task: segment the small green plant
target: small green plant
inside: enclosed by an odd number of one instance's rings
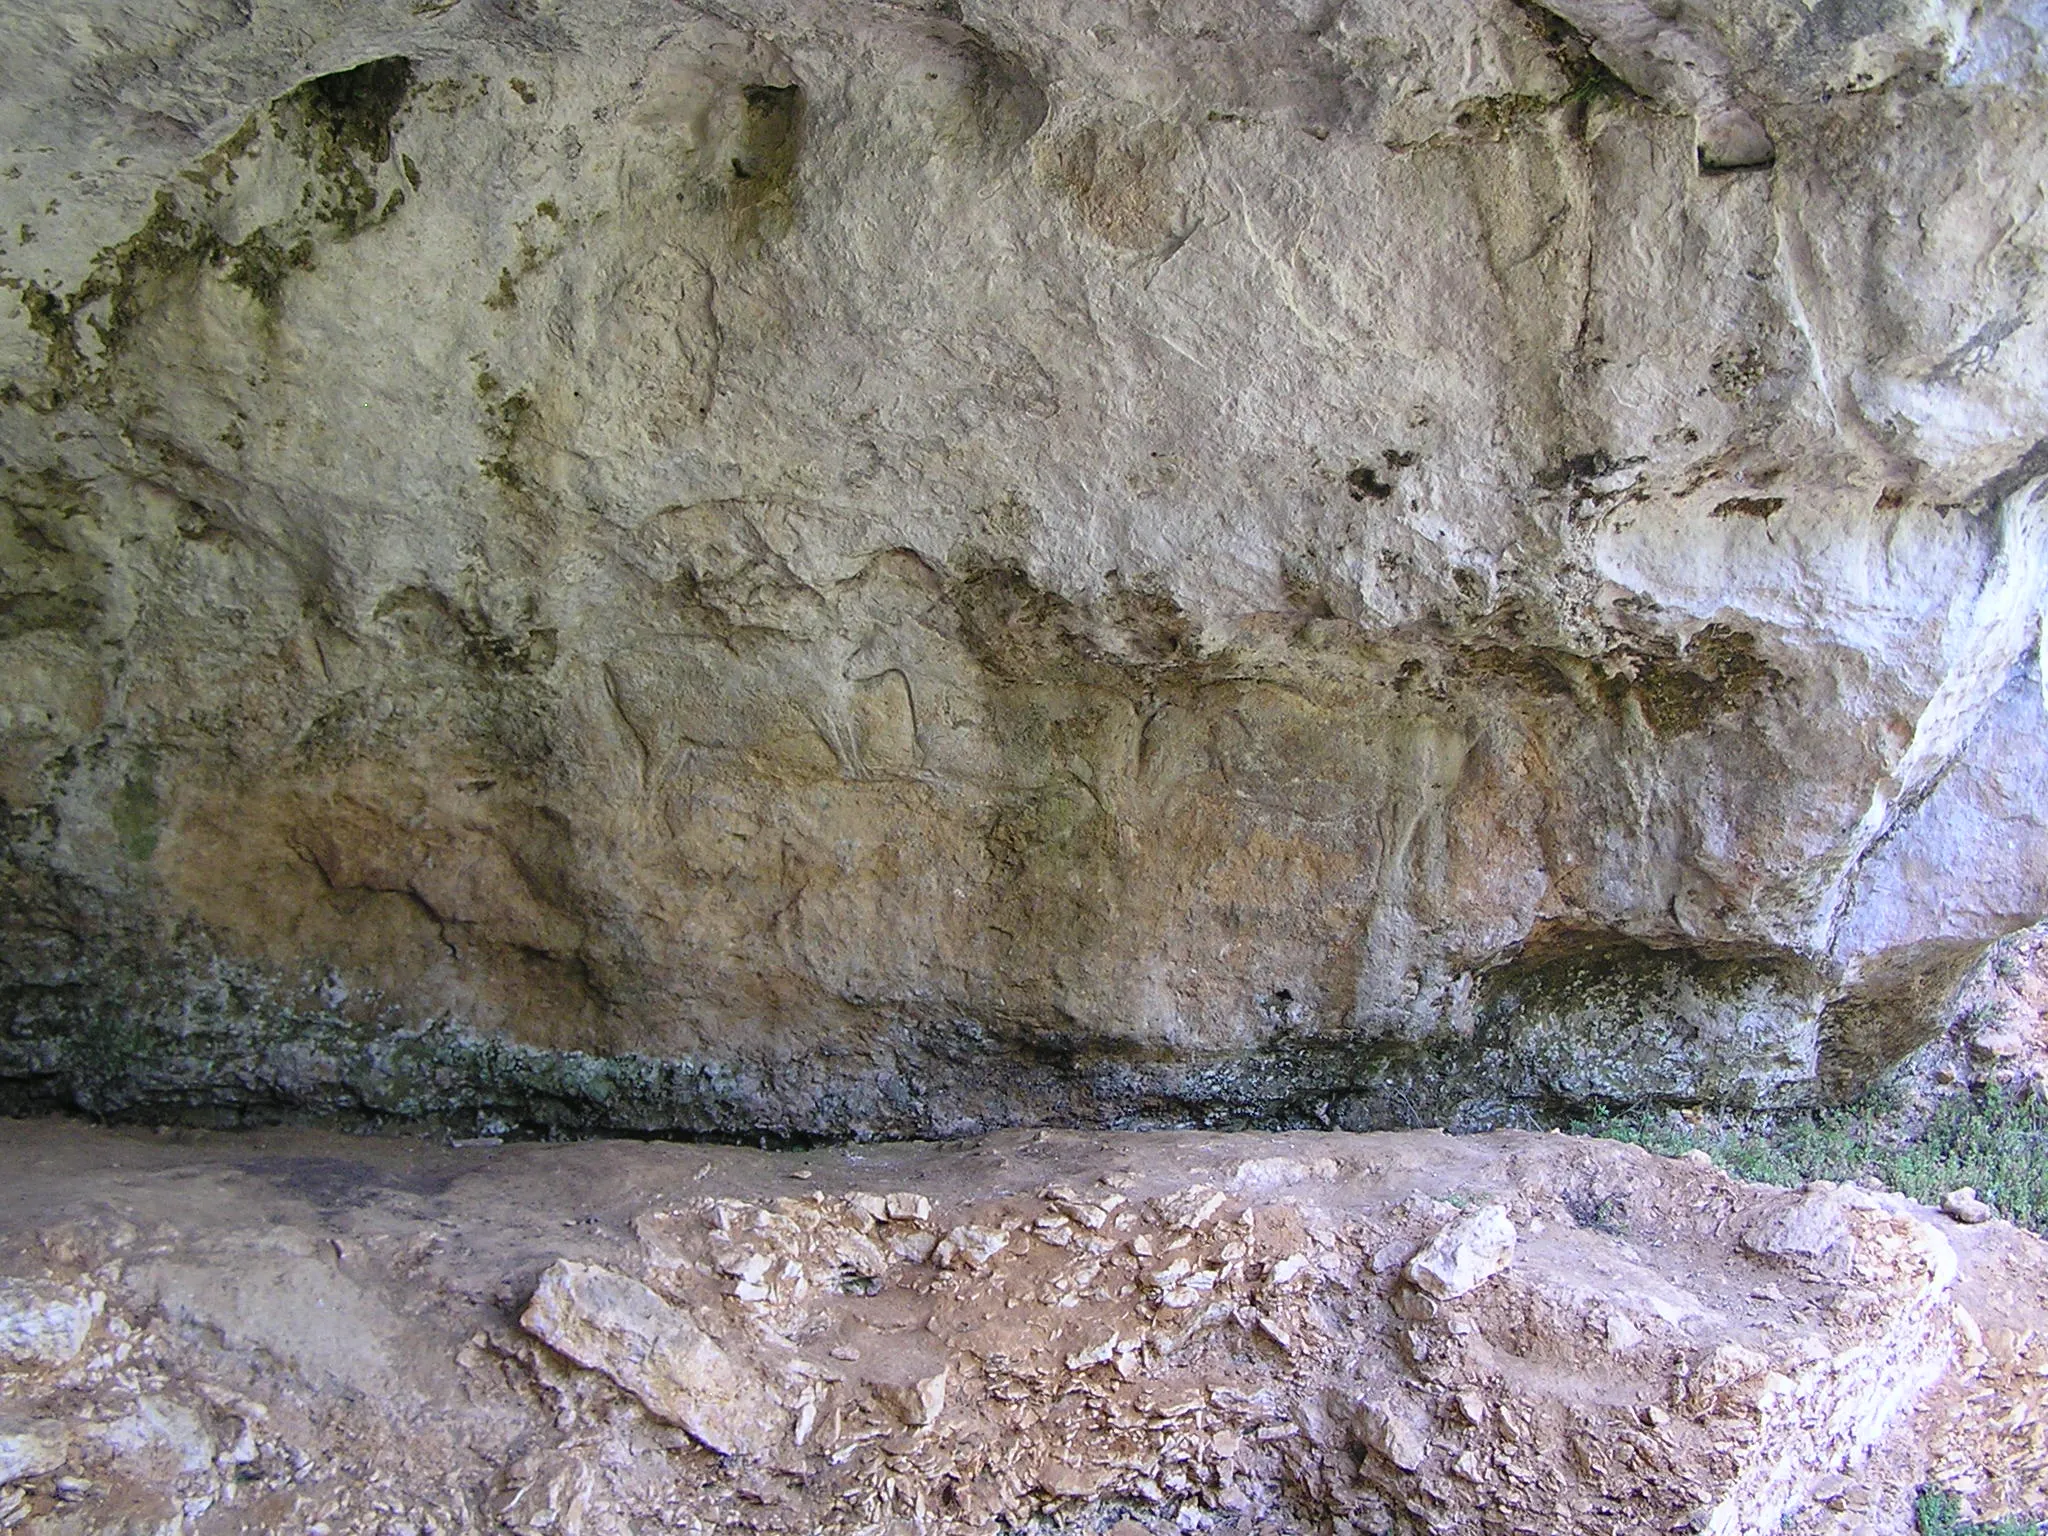
[[[2040,1536],[2042,1521],[2023,1517],[2009,1517],[1993,1522],[1978,1523],[1961,1521],[1961,1501],[1954,1493],[1937,1485],[1927,1484],[1919,1488],[1914,1510],[1916,1530],[1923,1536]]]
[[[1623,1139],[1673,1157],[1700,1147],[1731,1172],[1758,1182],[1791,1185],[1815,1178],[1850,1181],[1869,1176],[1916,1199],[1935,1203],[1951,1189],[1970,1185],[2001,1214],[2022,1225],[2048,1234],[2048,1103],[2030,1093],[1990,1083],[1940,1100],[1930,1111],[1914,1109],[1894,1092],[1881,1091],[1842,1108],[1796,1113],[1724,1113],[1689,1119],[1651,1110],[1599,1114],[1570,1124],[1573,1132]]]

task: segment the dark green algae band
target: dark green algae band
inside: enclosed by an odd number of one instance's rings
[[[268,977],[213,957],[136,954],[0,984],[0,1112],[74,1111],[112,1120],[227,1126],[295,1122],[549,1137],[617,1133],[739,1140],[846,1140],[960,1136],[1006,1126],[1324,1128],[1360,1130],[1439,1125],[1461,1131],[1540,1124],[1587,1106],[1703,1102],[1776,1109],[1809,1101],[1814,1082],[1792,1071],[1748,1080],[1559,1076],[1571,1040],[1612,1029],[1615,1019],[1558,1015],[1556,994],[1573,980],[1553,963],[1510,976],[1483,1008],[1471,1037],[1419,1043],[1277,1032],[1253,1051],[1202,1057],[1076,1037],[1046,1023],[878,1016],[874,1038],[861,1048],[672,1058],[541,1049],[479,1034],[451,1020],[366,1023],[334,1011],[283,1004]],[[1632,958],[1696,988],[1718,980],[1756,986],[1759,966],[1649,953]],[[1683,1058],[1689,1043],[1668,1019],[1635,1020],[1646,1062]]]

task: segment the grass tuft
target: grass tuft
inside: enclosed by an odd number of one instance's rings
[[[1625,1140],[1673,1157],[1699,1147],[1730,1171],[1753,1181],[1790,1186],[1815,1178],[1850,1181],[1869,1176],[1916,1199],[1933,1203],[1955,1188],[1971,1186],[2004,1217],[2048,1236],[2048,1103],[2034,1094],[1988,1083],[1941,1099],[1928,1112],[1880,1092],[1840,1109],[1788,1114],[1704,1114],[1695,1119],[1650,1110],[1604,1113],[1570,1123],[1572,1132]]]
[[[1928,1484],[1919,1489],[1914,1508],[1916,1529],[1920,1536],[2041,1536],[2042,1521],[2023,1517],[2007,1517],[1994,1522],[1964,1522],[1961,1518],[1961,1502],[1955,1494],[1936,1485]]]

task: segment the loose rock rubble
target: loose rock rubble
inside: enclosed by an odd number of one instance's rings
[[[639,1531],[962,1532],[1026,1527],[1097,1532],[1778,1532],[1870,1517],[1845,1494],[1989,1445],[2006,1447],[1967,1487],[1986,1511],[2041,1495],[2040,1421],[2034,1347],[2015,1328],[2048,1252],[2001,1221],[1968,1228],[1856,1186],[1776,1191],[1620,1144],[1535,1135],[1007,1136],[970,1144],[780,1154],[635,1144],[449,1149],[314,1136],[174,1140],[17,1122],[0,1130],[25,1178],[0,1196],[0,1337],[56,1340],[8,1355],[0,1381],[0,1522],[45,1531],[193,1536],[288,1529],[398,1536],[475,1530],[620,1536]],[[1913,1415],[1943,1403],[1940,1436]]]

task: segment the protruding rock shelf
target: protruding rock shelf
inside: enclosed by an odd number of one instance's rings
[[[448,1148],[292,1132],[245,1137],[104,1132],[57,1122],[0,1123],[0,1337],[37,1341],[0,1359],[0,1503],[54,1536],[123,1529],[201,1536],[318,1527],[341,1533],[967,1532],[1016,1527],[1146,1533],[1699,1532],[1739,1536],[1903,1528],[1915,1484],[1932,1476],[1975,1494],[1980,1511],[2042,1494],[2039,1288],[2048,1249],[2000,1221],[1969,1225],[1858,1187],[1773,1190],[1618,1143],[1524,1134],[1035,1136],[782,1154],[634,1143]]]

